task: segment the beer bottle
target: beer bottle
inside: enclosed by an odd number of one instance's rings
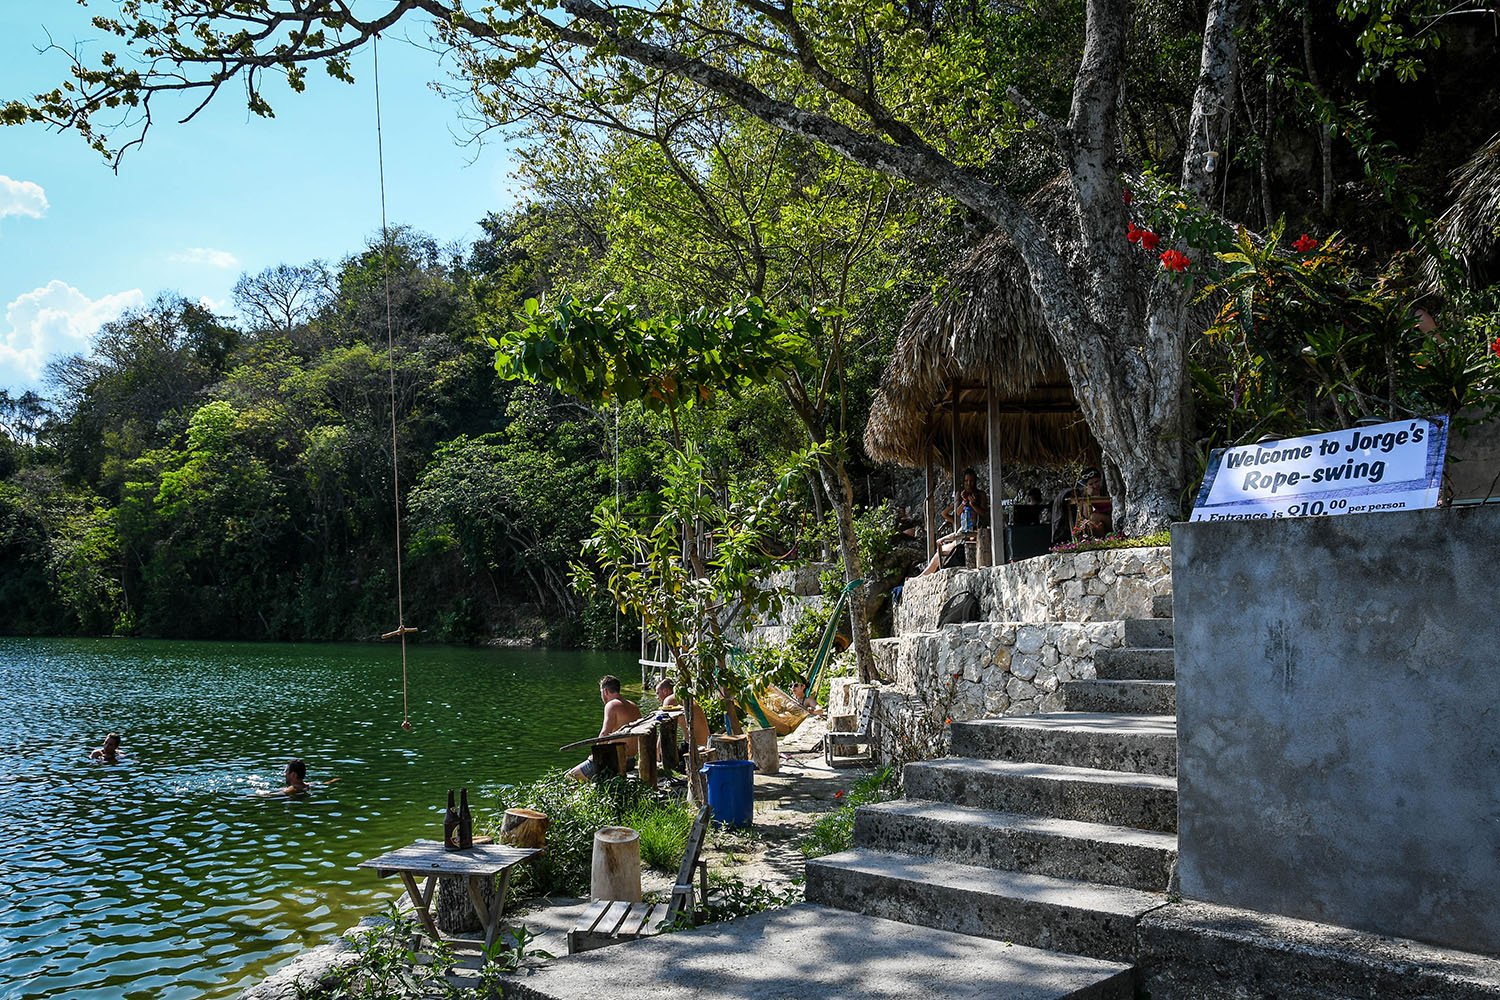
[[[444,818],[443,831],[443,839],[444,847],[449,850],[456,850],[460,848],[459,832],[460,824],[459,814],[455,808],[454,797],[454,791],[449,788],[447,798],[447,806]]]
[[[472,817],[470,811],[467,794],[467,789],[463,787],[460,791],[459,830],[459,845],[461,849],[469,849],[473,847],[473,838]]]

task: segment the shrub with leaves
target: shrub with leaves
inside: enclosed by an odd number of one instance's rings
[[[802,852],[807,858],[816,858],[848,849],[852,846],[855,811],[859,806],[890,800],[899,793],[896,769],[887,767],[861,779],[848,792],[839,794],[839,806],[815,822],[799,845]]]
[[[506,786],[499,790],[493,814],[480,820],[486,831],[496,834],[506,808],[531,808],[545,813],[550,818],[546,851],[535,860],[517,867],[510,891],[516,899],[549,894],[586,895],[589,889],[594,835],[599,828],[645,821],[658,809],[675,816],[682,806],[636,782],[619,779],[594,783],[579,783],[558,770],[529,783]]]
[[[425,942],[421,953],[417,952],[418,928],[412,916],[390,903],[380,922],[350,934],[347,939],[357,955],[354,961],[341,967],[325,982],[311,986],[298,982],[296,988],[299,1000],[412,1000],[430,997],[457,997],[463,994],[445,978],[457,963],[451,948],[444,942]]]
[[[1056,553],[1065,553],[1117,549],[1170,546],[1172,536],[1168,530],[1143,536],[1126,536],[1122,534],[1112,534],[1096,539],[1085,539],[1053,546],[1050,551]]]

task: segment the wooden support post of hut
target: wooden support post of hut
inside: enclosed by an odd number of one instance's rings
[[[1005,540],[1004,510],[1001,499],[1004,486],[1001,448],[1003,435],[998,394],[993,386],[986,386],[987,433],[989,476],[989,515],[991,559],[993,565],[1003,565],[1008,561]]]

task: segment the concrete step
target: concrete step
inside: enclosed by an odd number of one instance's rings
[[[1145,648],[1172,648],[1174,642],[1173,619],[1169,617],[1163,618],[1129,619],[1124,621],[1124,645],[1128,647]]]
[[[659,935],[561,959],[505,978],[505,997],[533,1000],[764,1000],[775,998],[810,1000],[984,1000],[1132,1000],[1135,974],[1128,965],[1020,946],[996,947],[993,941],[811,904],[800,904],[676,933]]]
[[[987,809],[1175,833],[1177,820],[1177,794],[1175,777],[1029,762],[1018,762],[964,758],[947,758],[908,764],[902,773],[905,792],[908,797]]]
[[[1119,680],[1134,679],[1169,680],[1175,678],[1175,651],[1168,648],[1142,648],[1121,647],[1098,650],[1093,659],[1097,678]]]
[[[1158,910],[1143,919],[1138,927],[1144,984],[1152,1000],[1244,1000],[1247,996],[1295,1000],[1344,1000],[1348,998],[1379,998],[1383,1000],[1494,1000],[1500,996],[1500,958],[1447,949],[1409,940],[1206,903],[1184,901]]]
[[[855,816],[854,845],[884,852],[918,855],[958,863],[1159,892],[1166,892],[1176,854],[1176,838],[1173,834],[963,807],[950,804],[907,799],[860,807]]]
[[[856,848],[807,863],[807,893],[809,901],[884,918],[960,933],[1114,961],[1132,961],[1135,949],[1135,925],[1143,914],[1165,903],[1165,896],[1140,891]]]
[[[1063,712],[955,723],[952,728],[952,753],[956,756],[1054,764],[1175,776],[1177,759],[1176,726],[1174,717],[1155,714],[1130,715],[1110,713]]]
[[[1078,712],[1152,714],[1174,716],[1176,712],[1175,693],[1175,680],[1137,680],[1094,679],[1071,681],[1061,684],[1065,710]]]
[[[1166,594],[1155,595],[1152,600],[1152,616],[1160,618],[1173,618],[1173,601],[1171,592]]]

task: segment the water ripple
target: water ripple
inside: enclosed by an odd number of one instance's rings
[[[7,906],[0,909],[0,999],[205,1000],[230,996],[272,967],[397,895],[398,887],[354,866],[358,861],[433,832],[445,788],[466,785],[480,799],[499,785],[577,761],[554,750],[598,725],[597,676],[610,671],[629,678],[632,664],[613,655],[418,648],[412,655],[412,734],[399,730],[400,671],[388,648],[63,640],[0,640],[0,711],[13,722],[0,733],[0,869],[8,888]],[[294,754],[308,760],[311,779],[338,776],[339,782],[294,801],[256,795],[280,787],[283,762]],[[123,732],[125,755],[116,767],[92,762],[87,753],[111,729]]]

